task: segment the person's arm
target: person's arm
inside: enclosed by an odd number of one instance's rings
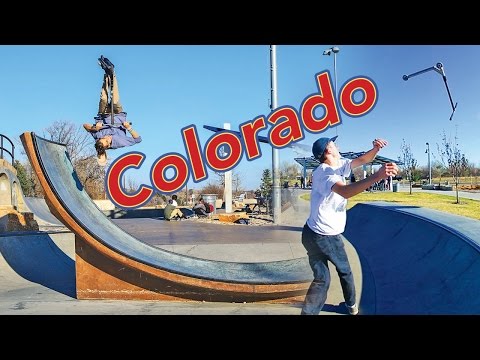
[[[130,124],[129,122],[124,122],[123,125],[128,132],[130,133],[134,140],[135,139],[139,139],[140,137],[140,136],[133,128]]]
[[[391,176],[395,176],[398,171],[398,166],[394,163],[387,163],[382,166],[377,172],[370,176],[364,179],[347,185],[340,181],[336,183],[332,186],[332,191],[338,194],[347,199],[352,197],[364,191],[373,184],[378,181],[384,178]]]
[[[102,126],[102,125],[101,121],[99,124],[98,122],[94,125],[96,126],[89,124],[83,124],[84,129],[89,132],[95,132],[101,130]]]
[[[86,123],[84,124],[83,125],[84,129],[88,132],[91,132],[94,128],[94,126],[90,124]]]
[[[375,139],[373,142],[373,148],[361,156],[357,158],[352,160],[351,165],[351,169],[353,169],[359,166],[372,162],[375,158],[380,149],[388,145],[388,141],[381,139]]]

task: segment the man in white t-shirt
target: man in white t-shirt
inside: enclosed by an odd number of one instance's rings
[[[346,223],[346,211],[347,199],[364,191],[374,183],[383,178],[396,175],[398,171],[397,165],[393,163],[384,164],[379,171],[365,179],[346,185],[345,178],[349,177],[353,168],[372,162],[379,150],[388,144],[386,140],[378,139],[373,140],[373,148],[361,156],[353,160],[342,158],[335,143],[337,136],[330,138],[324,137],[317,140],[312,147],[313,156],[322,164],[312,173],[311,207],[310,214],[302,231],[302,243],[307,251],[314,278],[306,295],[301,315],[318,315],[325,304],[330,283],[330,274],[328,266],[328,261],[334,264],[340,279],[346,306],[350,314],[354,315],[358,314],[358,306],[356,302],[354,281],[347,255],[344,248],[344,238],[343,234]]]
[[[172,199],[171,197],[173,204],[173,206],[177,207],[178,206],[177,199],[177,195],[172,195]]]

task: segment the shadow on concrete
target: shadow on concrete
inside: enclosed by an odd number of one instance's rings
[[[322,309],[322,312],[333,313],[341,314],[344,315],[348,315],[348,313],[344,302],[341,303],[337,305],[327,304],[326,303]]]
[[[0,262],[0,270],[6,266],[10,268],[23,278],[32,282],[37,283],[58,292],[76,299],[76,284],[75,265],[74,261],[61,250],[55,243],[47,233],[34,236],[16,236],[0,237],[0,251],[7,264],[2,266]]]
[[[122,219],[145,218],[152,218],[162,220],[164,219],[164,209],[143,209],[125,210],[116,208],[118,209],[102,211],[106,216],[111,219]],[[190,217],[194,215],[194,213],[191,209],[185,208],[179,208],[186,217]]]

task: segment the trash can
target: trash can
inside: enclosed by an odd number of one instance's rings
[[[213,212],[210,214],[216,214],[216,205],[217,195],[215,194],[202,194],[202,199],[203,199],[205,204],[211,204],[213,207]]]
[[[399,183],[397,182],[398,183],[393,183],[393,192],[398,192]]]

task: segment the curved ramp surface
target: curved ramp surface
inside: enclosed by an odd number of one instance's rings
[[[480,225],[480,221],[423,208],[395,205],[387,203],[358,204],[349,210],[345,235],[356,249],[361,263],[363,284],[360,310],[362,314],[480,314]]]
[[[31,163],[45,192],[46,201],[52,213],[76,234],[76,266],[77,298],[163,299],[186,299],[212,301],[298,301],[303,298],[312,278],[311,271],[306,258],[262,263],[235,263],[204,260],[177,254],[154,247],[138,240],[122,230],[106,217],[85,192],[73,168],[64,144],[52,142],[28,132],[21,135],[21,139]]]
[[[27,207],[34,215],[37,221],[43,225],[50,226],[64,226],[50,211],[44,199],[42,198],[28,197],[24,197],[25,203]]]
[[[24,233],[17,233],[0,236],[0,294],[7,296],[12,296],[21,301],[25,299],[40,298],[45,292],[62,294],[71,297],[75,297],[75,264],[72,258],[74,255],[72,239],[64,234],[33,233],[29,235]]]

